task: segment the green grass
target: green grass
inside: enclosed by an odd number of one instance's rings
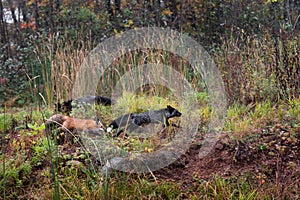
[[[226,199],[244,199],[251,200],[256,199],[257,193],[256,189],[253,184],[252,185],[248,179],[247,181],[247,177],[234,177],[227,179],[216,176],[210,181],[212,182],[206,182],[206,184],[202,184],[199,188],[203,196],[204,197],[210,199],[215,199],[219,200]]]
[[[288,102],[288,114],[292,119],[296,120],[298,125],[300,125],[300,97],[296,98],[298,99],[290,100]]]
[[[180,111],[180,108],[176,100],[177,99],[172,99],[168,98],[168,99],[157,96],[147,95],[137,95],[133,93],[124,92],[124,94],[118,99],[117,104],[113,107],[115,112],[112,113],[114,117],[117,117],[125,113],[129,113],[136,112],[136,113],[145,112],[149,110],[155,110],[165,108],[169,105],[179,109]]]
[[[227,111],[227,115],[224,126],[224,131],[233,132],[234,136],[237,136],[238,138],[242,137],[249,132],[253,131],[256,129],[267,126],[270,126],[278,123],[287,124],[294,126],[299,126],[300,117],[299,112],[299,99],[289,100],[286,102],[282,101],[280,104],[276,103],[272,103],[268,100],[264,102],[257,103],[246,106],[235,104],[229,107]]]
[[[278,196],[280,188],[272,182],[266,182],[262,187],[257,181],[257,176],[246,174],[240,176],[222,177],[217,175],[205,180],[199,180],[195,179],[190,188],[186,190],[180,181],[174,183],[167,179],[158,179],[152,174],[130,174],[116,172],[109,178],[100,175],[101,166],[95,164],[93,158],[79,147],[73,152],[68,152],[74,146],[57,146],[52,139],[45,136],[43,119],[50,116],[54,100],[53,91],[57,94],[57,100],[66,100],[70,97],[76,73],[87,52],[84,48],[73,50],[71,44],[66,44],[65,50],[57,49],[54,53],[53,44],[44,44],[45,49],[38,49],[43,73],[41,77],[45,86],[45,99],[38,108],[16,109],[11,109],[0,115],[0,131],[5,133],[3,137],[2,150],[11,150],[1,156],[0,192],[7,199],[14,199],[20,197],[24,199],[34,198],[49,199],[55,198],[66,199],[228,199],[274,199]],[[233,133],[229,136],[239,140],[250,134],[256,134],[255,129],[267,127],[279,123],[289,124],[294,127],[300,127],[300,97],[274,103],[270,99],[278,99],[278,88],[274,74],[268,71],[260,52],[253,54],[254,49],[265,49],[263,48],[247,48],[237,51],[235,44],[228,42],[225,50],[215,53],[216,62],[219,66],[225,82],[226,90],[233,99],[245,103],[231,103],[228,108],[223,131]],[[125,113],[144,112],[153,109],[160,109],[170,105],[176,108],[184,114],[190,109],[187,103],[198,101],[200,106],[192,108],[194,116],[189,116],[203,126],[198,133],[202,135],[205,131],[210,120],[214,116],[213,109],[209,104],[210,98],[205,91],[203,83],[182,59],[172,56],[167,52],[158,51],[145,52],[139,51],[129,53],[118,58],[106,72],[98,84],[99,94],[110,94],[115,82],[134,65],[144,64],[147,56],[147,63],[157,63],[172,65],[172,61],[178,61],[177,69],[198,90],[194,93],[187,95],[185,101],[181,101],[175,97],[170,89],[158,86],[137,88],[135,92],[125,91],[113,107],[100,106],[74,109],[72,115],[77,117],[92,118],[99,116],[101,121],[107,125],[113,119]],[[158,137],[145,140],[131,137],[125,139],[120,138],[112,139],[112,150],[117,146],[135,153],[149,153],[164,145],[168,140],[161,141]],[[234,76],[239,68],[236,66],[241,66],[242,80]],[[266,43],[258,43],[272,54],[272,47],[268,47]],[[248,54],[252,56],[251,63],[246,62]],[[267,146],[261,145],[260,150],[266,150]],[[50,66],[53,71],[50,75],[47,71]],[[236,62],[234,55],[242,59]],[[47,84],[51,80],[54,84]],[[293,189],[286,186],[289,191]],[[64,45],[61,41],[58,45]],[[33,94],[39,99],[39,95]],[[32,92],[37,89],[31,88]],[[236,67],[225,67],[231,65]]]
[[[100,174],[100,168],[92,162],[92,158],[83,151],[79,150],[68,154],[62,154],[58,147],[50,140],[46,138],[42,128],[41,114],[32,111],[30,122],[32,129],[17,129],[19,137],[7,137],[7,147],[12,150],[9,154],[1,155],[1,162],[6,155],[5,163],[1,167],[1,191],[6,187],[6,199],[13,199],[21,195],[45,198],[54,198],[55,194],[62,199],[173,199],[199,199],[271,199],[276,197],[273,191],[278,191],[278,187],[271,182],[263,184],[266,190],[261,189],[257,182],[257,178],[248,174],[242,176],[225,178],[217,176],[205,180],[195,179],[193,187],[183,191],[180,182],[174,183],[167,180],[157,180],[149,175],[137,175],[122,173],[115,173],[111,178],[107,179]],[[233,132],[233,137],[244,138],[244,132],[248,133],[257,128],[277,123],[279,119],[287,120],[295,125],[299,125],[299,99],[295,99],[279,105],[274,105],[268,101],[247,106],[232,105],[227,112],[227,118],[225,122],[225,130]],[[148,98],[140,95],[127,94],[117,102],[117,108],[132,112],[143,112],[148,108],[157,109],[170,104],[181,109],[180,105],[173,101],[153,96]],[[150,152],[154,150],[156,144],[132,138],[126,139],[115,139],[116,144],[124,147],[133,152]],[[201,114],[198,118],[209,120],[211,111],[208,105],[204,104],[196,112]],[[13,118],[18,120],[17,127],[24,125],[22,118],[28,114],[24,111],[13,113]],[[96,110],[106,116],[108,121],[112,117],[110,109],[101,105]],[[39,182],[31,182],[33,176],[39,176]],[[11,127],[10,122],[12,117],[5,121],[7,127]],[[53,169],[57,175],[53,180]],[[4,121],[1,121],[1,126],[4,127]],[[133,106],[125,107],[126,103]]]

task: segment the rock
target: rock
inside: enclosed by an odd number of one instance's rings
[[[273,156],[277,155],[275,153],[270,151],[269,153],[268,151],[268,155]]]
[[[218,143],[215,145],[215,149],[220,150],[222,150],[224,147],[224,145],[220,143]]]
[[[70,160],[66,162],[66,165],[71,166],[75,166],[79,167],[83,166],[82,162],[81,162],[77,160]]]

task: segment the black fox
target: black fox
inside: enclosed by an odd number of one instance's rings
[[[98,105],[102,104],[105,106],[111,105],[115,103],[115,101],[110,98],[101,96],[95,96],[89,95],[76,99],[72,99],[64,102],[60,104],[59,102],[56,107],[58,112],[63,112],[69,114],[72,110],[72,103],[77,104],[84,104],[82,103],[90,104],[94,104]]]
[[[168,119],[175,117],[180,117],[182,114],[176,109],[168,105],[167,108],[162,109],[158,110],[151,110],[147,112],[141,113],[132,113],[123,115],[120,117],[112,121],[109,125],[107,129],[107,132],[111,132],[111,130],[116,129],[123,127],[126,127],[128,131],[133,131],[137,128],[143,124],[156,123],[160,123],[164,125],[169,126],[170,125]],[[121,130],[114,136],[119,136],[122,132],[122,130]]]

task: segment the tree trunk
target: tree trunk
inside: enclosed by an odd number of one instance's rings
[[[110,0],[106,0],[106,5],[109,16],[110,21],[112,22],[114,18],[113,9],[112,9]]]
[[[170,9],[171,13],[172,11],[171,18],[172,27],[177,28],[178,28],[178,13],[177,4],[178,4],[177,0],[172,0],[174,1],[168,1],[168,5]]]
[[[60,0],[56,0],[55,3],[55,10],[59,10],[60,8],[61,3]]]
[[[50,34],[53,34],[55,32],[55,28],[53,18],[54,9],[53,7],[54,3],[53,0],[49,0],[49,18],[50,32],[49,30]]]
[[[39,20],[38,5],[38,0],[34,0],[34,15],[36,27],[37,32],[38,32],[39,26]]]
[[[17,24],[18,22],[15,12],[15,9],[12,1],[10,0],[8,0],[9,5],[11,12],[14,23]]]
[[[8,44],[7,31],[6,22],[4,16],[4,10],[2,2],[2,0],[0,0],[0,32],[1,34],[0,39],[1,45],[5,46],[6,56],[5,55],[3,61],[5,61],[9,56],[10,58],[10,50]]]
[[[26,2],[25,1],[21,1],[19,4],[19,10],[23,11],[22,12],[23,21],[26,22],[28,22],[27,16],[28,10],[26,4]]]
[[[284,18],[286,22],[290,25],[292,25],[291,15],[290,10],[290,5],[289,0],[284,0]]]
[[[119,14],[120,12],[121,14],[121,8],[120,10],[121,4],[121,0],[115,0],[115,16]]]
[[[159,26],[161,26],[161,9],[160,0],[154,0],[153,5],[154,3],[155,17],[156,25]]]

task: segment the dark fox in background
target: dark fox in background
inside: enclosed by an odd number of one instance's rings
[[[106,132],[110,132],[114,129],[118,129],[122,127],[124,127],[129,131],[133,131],[140,126],[144,124],[155,123],[159,123],[168,126],[170,125],[168,119],[175,117],[180,117],[182,114],[176,109],[171,106],[168,105],[167,108],[162,109],[158,110],[151,110],[147,112],[141,113],[132,113],[123,115],[120,117],[112,121],[109,125]],[[123,131],[124,130],[119,130],[115,136],[116,137],[118,137]]]
[[[56,108],[58,112],[62,112],[68,114],[72,111],[72,107],[77,105],[84,104],[93,104],[98,105],[103,104],[104,106],[108,106],[113,104],[116,102],[110,98],[101,96],[95,96],[89,95],[77,99],[73,99],[66,101],[65,101],[62,103],[58,103],[56,107]]]

